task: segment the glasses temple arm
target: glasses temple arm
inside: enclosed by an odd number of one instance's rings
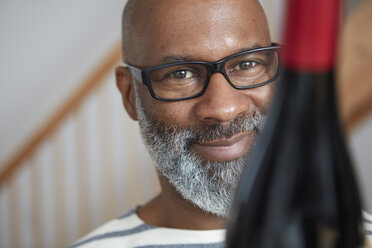
[[[127,64],[126,67],[129,68],[130,71],[133,77],[138,81],[142,83],[143,83],[142,72],[142,70],[141,69]]]

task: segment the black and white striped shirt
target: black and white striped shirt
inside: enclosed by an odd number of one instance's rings
[[[73,248],[102,248],[100,247],[121,248],[222,248],[224,244],[225,230],[188,230],[168,228],[156,227],[147,224],[138,217],[135,210],[132,210],[123,216],[109,222],[87,235],[70,247]],[[365,227],[365,232],[366,238],[371,245],[372,243],[372,216],[364,211],[363,216]]]
[[[123,216],[111,221],[84,237],[70,247],[73,248],[90,248],[107,247],[114,248],[118,247],[123,248],[191,248],[222,248],[224,244],[225,230],[189,230],[168,228],[156,227],[147,224],[137,216],[135,210],[131,210],[130,212]]]
[[[364,227],[366,239],[367,240],[369,245],[372,247],[372,215],[366,212],[363,212]]]

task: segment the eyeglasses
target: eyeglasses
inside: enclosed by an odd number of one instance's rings
[[[170,63],[160,65],[143,69],[131,65],[127,65],[135,79],[147,86],[152,97],[159,100],[166,101],[173,101],[190,99],[202,95],[207,88],[211,75],[217,72],[223,74],[225,78],[232,87],[236,89],[249,89],[259,87],[267,84],[275,80],[279,77],[279,52],[280,46],[275,45],[267,47],[252,49],[240,52],[226,57],[216,62],[196,61],[186,61]]]

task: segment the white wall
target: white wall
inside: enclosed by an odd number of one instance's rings
[[[364,199],[365,209],[372,213],[372,183],[371,179],[372,175],[372,138],[372,114],[368,119],[363,122],[353,134],[350,138],[349,148],[352,154],[352,158],[357,169],[357,174],[362,192],[364,195]]]
[[[104,1],[100,0],[64,1],[44,1],[6,0],[0,2],[0,153],[0,166],[44,122],[57,106],[61,104],[76,88],[107,52],[120,38],[120,19],[122,8],[127,0],[116,0]]]

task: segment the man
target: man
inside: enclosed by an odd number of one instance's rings
[[[128,66],[118,67],[116,71],[117,85],[122,95],[124,106],[131,118],[139,122],[141,133],[150,153],[156,163],[162,192],[148,203],[120,218],[109,223],[80,240],[72,247],[159,247],[170,247],[160,245],[189,245],[187,247],[222,247],[224,238],[226,220],[237,183],[246,163],[248,155],[257,134],[261,127],[273,90],[273,81],[277,76],[277,49],[272,47],[266,17],[257,0],[129,0],[123,14],[123,60]],[[214,62],[226,58],[222,64],[206,66],[202,63],[181,64],[186,61],[199,61]],[[151,68],[148,76],[142,77],[140,69]],[[170,63],[177,63],[164,68],[152,67]],[[258,48],[265,48],[268,50],[252,52]],[[226,57],[240,53],[239,56]]]
[[[156,164],[162,191],[159,195],[146,204],[99,228],[76,243],[73,247],[223,247],[226,219],[237,184],[256,136],[260,130],[273,92],[274,82],[278,75],[278,62],[277,47],[272,46],[265,14],[257,0],[129,0],[123,14],[123,58],[126,65],[116,68],[117,86],[122,95],[125,108],[132,119],[138,120],[142,136],[149,151]]]

